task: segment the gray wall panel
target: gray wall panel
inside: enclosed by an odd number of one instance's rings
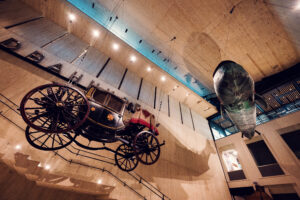
[[[200,134],[209,139],[212,139],[212,137],[208,123],[208,121],[199,114],[192,110],[192,114],[194,121],[195,128],[196,132],[200,133]]]
[[[72,61],[79,56],[88,45],[75,36],[68,34],[70,35],[65,36],[58,40],[44,47],[45,50],[68,62],[70,62]]]
[[[67,32],[66,30],[54,23],[44,18],[40,18],[42,19],[37,20],[17,26],[14,27],[10,29],[10,30],[31,42],[40,47],[58,38]]]
[[[150,82],[143,80],[142,87],[141,86],[140,96],[139,100],[140,100],[145,103],[152,107],[154,106],[154,98],[155,88]]]
[[[112,60],[111,59],[105,68],[102,72],[99,78],[105,82],[111,85],[116,88],[118,88],[120,82],[125,71],[125,68],[119,64],[115,62]]]
[[[94,76],[97,76],[98,73],[101,69],[107,60],[108,58],[109,57],[105,55],[93,47],[90,47],[87,52],[86,57],[85,55],[84,59],[77,59],[74,63],[75,65],[84,71]]]
[[[193,129],[193,126],[190,112],[189,108],[184,104],[181,103],[181,107],[183,120],[184,125],[186,125],[191,128]]]
[[[161,106],[161,112],[166,113],[164,114],[168,114],[168,103],[167,94],[164,93],[161,89],[157,88],[156,101],[156,109],[159,110],[160,106],[160,102],[162,103]]]
[[[126,93],[130,96],[134,98],[137,98],[139,87],[141,79],[140,77],[139,77],[135,74],[129,70],[128,70],[121,87],[120,90]]]
[[[179,101],[178,101],[172,97],[169,98],[170,110],[170,117],[176,120],[180,123],[181,123],[181,117],[179,105]]]

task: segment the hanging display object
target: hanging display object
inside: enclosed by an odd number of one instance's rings
[[[243,67],[236,63],[232,61],[222,61],[217,67],[213,75],[214,87],[217,96],[220,102],[221,108],[220,108],[223,119],[224,109],[231,120],[242,133],[242,137],[246,137],[250,139],[254,136],[255,132],[259,133],[255,130],[256,124],[256,111],[255,100],[261,105],[265,107],[268,106],[264,99],[260,95],[255,94],[254,87],[254,82],[252,78],[249,74]]]
[[[134,170],[137,166],[139,162],[146,165],[152,165],[159,159],[160,153],[160,148],[164,143],[159,143],[157,137],[159,133],[157,129],[158,124],[155,123],[155,116],[147,111],[126,101],[107,91],[102,90],[92,85],[85,94],[73,86],[54,83],[40,86],[27,93],[21,101],[20,110],[23,119],[28,125],[25,132],[27,141],[34,147],[41,150],[50,151],[58,150],[67,146],[73,142],[83,148],[90,150],[107,150],[114,153],[115,157],[115,163],[121,170],[128,171]],[[125,108],[133,113],[130,120],[126,122],[123,119]],[[115,142],[122,142],[115,150],[104,145],[107,143],[113,143]]]

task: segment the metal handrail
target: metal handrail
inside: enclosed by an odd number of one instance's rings
[[[127,172],[129,175],[149,190],[156,195],[162,199],[167,199],[171,200],[171,199],[154,186],[146,180],[141,176],[134,172]],[[69,160],[64,157],[61,155],[56,151],[54,151],[54,154],[57,155],[66,161],[72,163],[91,168],[100,170],[104,172],[106,172],[115,178],[125,186],[126,186],[130,189],[136,193],[142,198],[146,200],[147,199],[131,187],[125,182],[109,171],[104,168],[103,168],[92,166],[74,161],[71,159]],[[104,158],[113,160],[111,158],[86,151],[82,149],[77,149],[79,148],[72,146],[74,145],[68,145],[70,146],[76,150],[78,151],[76,152],[72,151],[70,148],[66,147],[64,149],[77,156],[79,156],[107,163],[115,166],[117,164],[110,162],[106,161],[96,158],[80,154],[79,152],[82,151],[88,154],[89,154],[100,157],[104,157]],[[19,115],[21,114],[17,111],[19,108],[19,106],[8,98],[2,94],[0,92],[0,96],[4,97],[4,98],[15,106],[17,107],[16,110],[1,100],[0,101],[0,102]],[[20,126],[2,114],[1,110],[0,115],[7,119],[8,120],[16,126],[22,130],[25,131],[25,129]]]

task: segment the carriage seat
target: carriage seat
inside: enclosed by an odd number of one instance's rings
[[[145,109],[141,109],[139,110],[138,110],[134,113],[129,121],[129,124],[133,125],[136,124],[142,125],[149,128],[149,129],[154,130],[155,135],[159,135],[159,133],[156,127],[155,118],[155,116],[146,110]]]

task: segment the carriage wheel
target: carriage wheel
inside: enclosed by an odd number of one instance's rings
[[[158,159],[160,155],[160,145],[158,139],[149,131],[143,131],[139,133],[138,133],[134,140],[133,147],[138,160],[142,163],[146,165],[151,165],[155,163]]]
[[[117,149],[115,155],[115,161],[117,165],[121,170],[126,171],[128,172],[133,170],[137,167],[138,163],[138,161],[135,155],[134,151],[132,147],[126,144],[121,144]]]
[[[89,112],[89,104],[87,99],[83,93],[76,89],[71,87],[54,83],[55,84],[48,84],[40,86],[35,88],[25,95],[21,102],[20,109],[21,114],[25,122],[31,127],[37,130],[42,132],[49,133],[69,132],[70,130],[78,128],[85,121],[88,116]]]
[[[28,142],[34,147],[41,150],[48,151],[58,150],[67,146],[72,143],[76,135],[72,132],[60,133],[47,133],[32,129],[31,127],[27,126],[27,127],[25,131],[25,135]]]

